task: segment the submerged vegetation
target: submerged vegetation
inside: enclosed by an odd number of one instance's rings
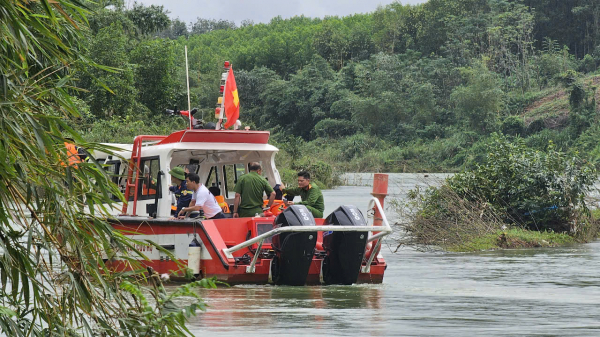
[[[521,138],[510,139],[504,136],[493,135],[494,141],[486,148],[488,155],[474,169],[459,173],[447,179],[441,187],[412,191],[407,205],[397,205],[410,221],[402,225],[408,234],[401,244],[415,245],[424,249],[439,247],[444,249],[466,251],[483,249],[546,246],[572,242],[587,242],[596,238],[600,229],[600,221],[592,216],[584,197],[592,187],[598,176],[595,167],[575,156],[568,156],[554,148],[552,142],[548,146],[547,152],[535,151],[525,146]]]

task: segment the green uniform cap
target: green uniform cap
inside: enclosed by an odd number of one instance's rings
[[[185,180],[185,172],[183,168],[179,167],[172,168],[169,172],[170,175],[181,180]]]

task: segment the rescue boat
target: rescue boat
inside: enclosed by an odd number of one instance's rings
[[[171,220],[174,195],[170,195],[171,177],[168,173],[174,167],[194,164],[201,183],[223,195],[218,197],[228,204],[233,204],[235,195],[233,189],[240,175],[248,173],[249,162],[260,162],[264,176],[273,187],[282,182],[275,164],[275,156],[279,149],[268,143],[270,132],[264,131],[238,130],[239,99],[230,61],[225,61],[221,79],[220,94],[214,116],[220,121],[211,127],[193,118],[198,109],[190,109],[188,92],[188,111],[166,110],[169,115],[183,115],[189,119],[189,128],[164,136],[139,135],[132,144],[111,144],[123,149],[115,154],[95,153],[95,158],[103,162],[122,192],[126,201],[111,222],[115,229],[140,242],[152,243],[135,247],[147,256],[140,263],[172,279],[196,279],[214,277],[229,284],[264,284],[271,283],[281,285],[382,283],[387,263],[379,252],[383,237],[392,232],[382,207],[387,190],[387,175],[376,175],[373,195],[368,208],[373,210],[374,220],[369,224],[359,209],[352,205],[343,205],[323,219],[315,219],[305,206],[293,205],[283,210],[278,209],[250,218],[234,218],[228,213],[224,219],[210,220],[199,217],[181,220]],[[131,268],[128,257],[119,259],[107,255],[107,265],[117,269]],[[225,118],[231,125],[222,123]]]
[[[247,218],[233,218],[229,213],[225,219],[209,220],[200,217],[181,220],[171,220],[173,197],[170,193],[171,177],[168,173],[172,167],[195,164],[201,181],[207,187],[218,187],[227,203],[232,204],[235,196],[233,189],[238,177],[248,172],[249,162],[261,162],[264,177],[273,185],[282,183],[275,163],[276,147],[268,143],[269,131],[194,129],[186,129],[167,136],[137,136],[132,144],[112,144],[123,149],[111,155],[99,153],[94,154],[113,175],[113,180],[122,190],[126,198],[121,210],[116,210],[110,224],[116,229],[141,242],[151,242],[157,245],[142,245],[138,247],[148,258],[139,262],[161,274],[169,274],[171,279],[214,277],[229,284],[327,285],[331,284],[382,283],[387,263],[379,251],[383,237],[392,232],[381,205],[387,189],[387,180],[380,174],[380,191],[365,198],[374,214],[373,221],[367,221],[361,211],[354,205],[343,205],[324,218],[315,219],[305,206],[299,205],[290,206],[276,215]],[[128,268],[127,261],[109,258],[107,264],[115,268]]]

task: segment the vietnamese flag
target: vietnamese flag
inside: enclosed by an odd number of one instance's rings
[[[232,66],[229,71],[225,85],[224,100],[224,105],[227,121],[223,128],[232,127],[239,117],[239,101],[238,92],[232,68]]]

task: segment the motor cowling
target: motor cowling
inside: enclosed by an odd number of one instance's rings
[[[323,247],[326,253],[322,266],[323,280],[324,284],[338,284],[349,285],[357,282],[365,252],[365,248],[368,240],[368,232],[334,231],[334,232],[323,232]],[[356,206],[349,205],[345,205],[340,207],[330,214],[325,220],[324,225],[343,226],[367,226],[365,218]]]
[[[282,233],[273,237],[272,246],[276,253],[276,255],[272,263],[272,279],[275,284],[301,286],[305,284],[313,257],[318,232],[314,232],[294,232]],[[274,228],[293,226],[316,226],[314,218],[309,210],[304,205],[292,205],[276,217],[274,224]]]

